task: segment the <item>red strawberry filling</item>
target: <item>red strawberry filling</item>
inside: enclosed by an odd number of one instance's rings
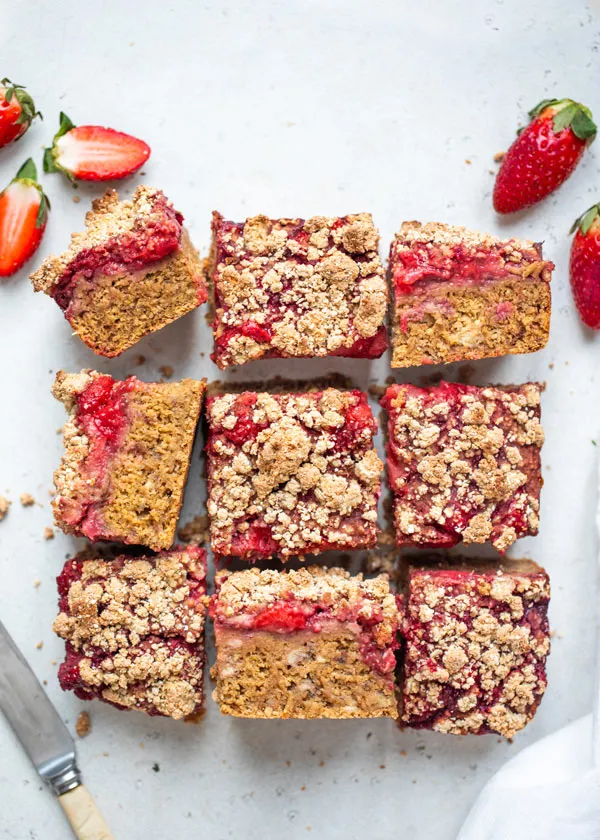
[[[128,426],[127,409],[127,395],[136,387],[136,380],[134,376],[124,381],[115,381],[109,375],[96,377],[77,397],[77,408],[75,421],[88,441],[89,450],[81,469],[81,473],[90,489],[89,495],[70,502],[62,499],[61,514],[67,524],[80,527],[91,540],[99,539],[104,530],[95,506],[95,497],[94,490],[100,492],[105,482],[110,462],[121,442]]]
[[[395,292],[397,296],[415,293],[415,287],[433,281],[451,282],[460,285],[476,285],[507,276],[507,262],[502,250],[505,246],[476,251],[459,244],[443,247],[417,242],[411,244],[409,249],[398,248],[394,243],[391,257],[393,269],[392,274]],[[532,254],[532,259],[540,258]]]
[[[210,613],[217,627],[227,627],[234,628],[242,632],[263,631],[288,634],[306,630],[316,633],[324,632],[346,625],[360,636],[360,650],[363,660],[374,671],[384,674],[392,673],[396,664],[395,651],[398,646],[396,638],[384,646],[376,641],[374,634],[383,619],[381,609],[369,603],[369,609],[364,612],[371,615],[368,619],[362,613],[365,605],[359,605],[343,610],[338,610],[334,616],[331,604],[312,602],[306,602],[293,598],[277,601],[257,612],[231,616],[220,609],[218,594],[211,599]]]
[[[75,288],[81,280],[91,281],[94,277],[102,275],[114,275],[142,270],[169,256],[179,247],[181,241],[183,216],[175,211],[164,196],[156,199],[155,204],[160,216],[153,216],[152,220],[134,224],[133,229],[123,234],[108,238],[100,244],[81,250],[67,265],[61,277],[51,290],[51,294],[63,311],[68,309]]]

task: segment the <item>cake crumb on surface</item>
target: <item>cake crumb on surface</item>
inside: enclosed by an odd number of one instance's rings
[[[40,579],[35,579],[33,584],[35,589],[40,587],[41,583]]]
[[[41,650],[43,647],[44,642],[43,641],[39,641],[36,645],[36,649]]]
[[[140,354],[141,355],[136,356],[135,362],[136,366],[140,366],[144,364],[146,362],[146,358],[145,356]]]
[[[496,163],[500,163],[504,158],[506,154],[506,152],[502,151],[497,153],[496,153],[493,158]]]
[[[6,516],[9,510],[10,504],[11,506],[11,501],[0,495],[0,521],[2,521]]]
[[[174,368],[169,365],[163,365],[159,367],[159,372],[167,379],[171,378],[174,372]]]
[[[86,737],[90,733],[91,729],[91,722],[90,717],[88,712],[82,711],[79,715],[76,722],[75,727],[76,732],[79,737]]]
[[[29,507],[35,505],[35,498],[31,494],[27,493],[22,493],[19,498],[20,502],[23,507]]]
[[[50,540],[54,539],[55,534],[53,528],[48,526],[44,529],[43,538],[46,540]]]
[[[202,544],[208,542],[209,536],[209,520],[208,515],[204,514],[195,517],[181,527],[178,531],[178,535],[179,539],[186,543],[192,542]]]

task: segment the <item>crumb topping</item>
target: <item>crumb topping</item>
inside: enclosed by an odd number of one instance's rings
[[[533,569],[526,573],[502,570],[487,573],[447,570],[431,571],[412,569],[410,574],[409,597],[403,628],[406,638],[405,676],[402,720],[412,726],[432,728],[445,733],[462,734],[494,731],[510,738],[532,718],[546,687],[545,660],[550,648],[548,624],[546,616],[550,592],[549,581],[545,571],[530,563]]]
[[[372,445],[376,425],[364,394],[328,389],[322,392],[274,395],[249,392],[208,398],[207,410],[209,424],[208,463],[209,498],[207,507],[211,522],[211,544],[216,553],[251,557],[295,554],[334,547],[365,547],[375,544],[378,500],[382,465]]]
[[[459,245],[473,252],[500,249],[507,261],[516,263],[524,260],[536,260],[540,258],[539,247],[532,241],[513,238],[503,240],[488,233],[472,230],[465,227],[434,222],[422,223],[416,221],[402,222],[400,230],[396,235],[395,239],[398,251],[408,249],[416,243],[429,244],[443,248],[446,246],[452,248]]]
[[[411,385],[390,387],[381,403],[389,412],[388,435],[388,466],[394,498],[394,510],[398,544],[413,543],[425,545],[452,545],[458,542],[481,543],[490,541],[501,553],[520,536],[537,533],[541,482],[540,451],[544,437],[540,421],[540,386],[536,383],[504,388],[494,387],[481,388],[442,382],[439,386],[423,389]]]
[[[86,214],[84,231],[73,233],[68,249],[59,256],[48,256],[38,270],[32,274],[31,278],[35,291],[42,291],[51,294],[55,285],[61,280],[71,264],[75,262],[84,252],[105,247],[108,241],[113,240],[126,242],[132,237],[139,236],[142,230],[152,230],[165,222],[165,215],[169,216],[175,233],[174,248],[181,235],[181,216],[174,211],[172,205],[166,198],[161,190],[140,184],[135,190],[131,200],[120,201],[117,192],[113,189],[109,189],[99,198],[92,201],[92,209]],[[162,253],[157,258],[166,256]]]
[[[403,223],[391,246],[390,253],[390,269],[397,295],[417,290],[419,281],[444,281],[477,283],[495,278],[513,275],[522,279],[533,278],[550,282],[554,264],[542,258],[542,245],[528,240],[500,239],[487,233],[470,230],[464,227],[431,222],[424,224],[415,221]],[[420,290],[426,294],[427,285]]]
[[[387,304],[387,289],[378,250],[379,235],[369,214],[364,213],[338,218],[316,217],[307,220],[289,219],[271,220],[264,216],[249,217],[243,225],[227,222],[216,212],[213,217],[214,255],[213,277],[216,304],[215,333],[215,359],[220,368],[266,356],[322,356],[342,353],[367,339],[373,339],[382,330]],[[380,355],[386,344],[382,342],[376,355]],[[362,350],[355,355],[370,355]]]
[[[155,557],[118,557],[113,560],[76,558],[68,562],[59,579],[60,603],[61,611],[53,625],[54,632],[67,641],[70,650],[78,653],[78,680],[90,689],[97,689],[104,698],[121,705],[155,708],[162,714],[178,717],[191,713],[197,704],[202,675],[202,645],[206,599],[206,561],[203,549],[191,548],[160,553]],[[191,656],[189,674],[186,662],[186,649]]]
[[[389,642],[396,630],[398,618],[395,596],[391,593],[387,573],[371,579],[364,579],[362,574],[352,575],[344,569],[312,566],[296,570],[280,571],[252,568],[232,573],[225,570],[217,572],[215,583],[217,593],[213,600],[211,614],[218,623],[235,623],[235,618],[255,615],[281,601],[292,601],[316,606],[327,611],[331,618],[344,621],[350,617],[359,622],[370,622],[385,623],[385,635]]]

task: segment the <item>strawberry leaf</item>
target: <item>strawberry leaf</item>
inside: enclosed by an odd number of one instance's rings
[[[597,131],[597,127],[592,118],[591,114],[587,108],[580,107],[574,117],[571,126],[574,134],[580,139],[592,142],[596,135]]]
[[[76,128],[74,124],[70,119],[64,112],[60,112],[60,119],[59,130],[55,135],[53,139],[54,142],[74,128]]]
[[[553,129],[555,133],[559,133],[570,126],[578,110],[579,106],[574,102],[568,105],[567,105],[557,112],[553,119]]]
[[[586,212],[576,219],[570,230],[570,234],[572,234],[579,229],[583,235],[586,235],[594,222],[600,215],[600,205],[596,204],[589,208]]]
[[[51,205],[49,200],[40,187],[39,189],[40,195],[40,203],[36,217],[36,221],[35,222],[36,228],[44,227],[47,223],[48,213]]]
[[[30,180],[36,182],[37,180],[37,170],[34,162],[32,158],[28,158],[18,171],[16,175],[14,180]]]
[[[548,107],[554,105],[559,104],[560,100],[554,99],[545,99],[539,103],[532,109],[528,113],[531,120],[536,118]]]

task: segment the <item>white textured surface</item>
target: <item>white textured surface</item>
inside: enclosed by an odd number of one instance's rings
[[[41,532],[51,521],[48,491],[60,451],[61,408],[48,392],[55,370],[96,366],[117,376],[132,372],[139,352],[148,359],[136,372],[147,380],[159,376],[159,365],[172,364],[177,376],[219,375],[207,358],[208,330],[202,313],[193,314],[142,343],[114,362],[98,360],[71,334],[56,305],[32,292],[24,272],[0,286],[1,383],[0,488],[14,503],[0,530],[0,614],[71,727],[84,704],[92,716],[92,735],[77,743],[86,781],[118,838],[304,838],[452,838],[480,788],[498,767],[528,743],[591,710],[596,573],[594,559],[595,439],[599,432],[598,337],[581,329],[571,303],[567,275],[570,221],[600,196],[599,144],[560,193],[521,218],[500,222],[491,209],[493,154],[507,147],[525,110],[546,96],[570,96],[589,104],[600,118],[600,3],[590,9],[582,0],[369,2],[206,2],[111,0],[97,4],[44,0],[1,4],[0,73],[29,86],[45,116],[16,147],[0,152],[0,184],[6,183],[29,153],[41,164],[41,148],[53,135],[61,108],[76,122],[100,122],[144,137],[154,149],[145,180],[164,189],[186,216],[194,241],[206,253],[209,240],[209,211],[216,207],[234,219],[258,212],[280,215],[371,211],[380,227],[384,251],[401,219],[434,219],[546,240],[546,254],[556,262],[551,342],[545,351],[533,356],[477,364],[474,382],[547,379],[542,415],[547,434],[540,536],[516,548],[548,566],[553,584],[552,622],[557,634],[549,663],[550,687],[535,722],[510,745],[491,737],[459,739],[397,731],[390,722],[245,722],[221,717],[211,700],[204,722],[195,727],[81,702],[59,690],[55,677],[62,646],[49,629],[56,610],[54,578],[75,542],[61,535],[46,543]],[[69,836],[60,808],[42,788],[12,736],[0,722],[0,837],[56,840]],[[39,257],[63,248],[98,188],[80,187],[81,204],[72,203],[73,190],[57,175],[43,179],[54,207]],[[329,363],[260,363],[242,374],[254,378],[284,371],[306,376],[332,369],[351,373],[361,387],[390,374],[387,365],[337,359]],[[199,446],[193,464],[184,520],[200,509]],[[43,505],[23,510],[17,501],[21,492],[31,492]]]

